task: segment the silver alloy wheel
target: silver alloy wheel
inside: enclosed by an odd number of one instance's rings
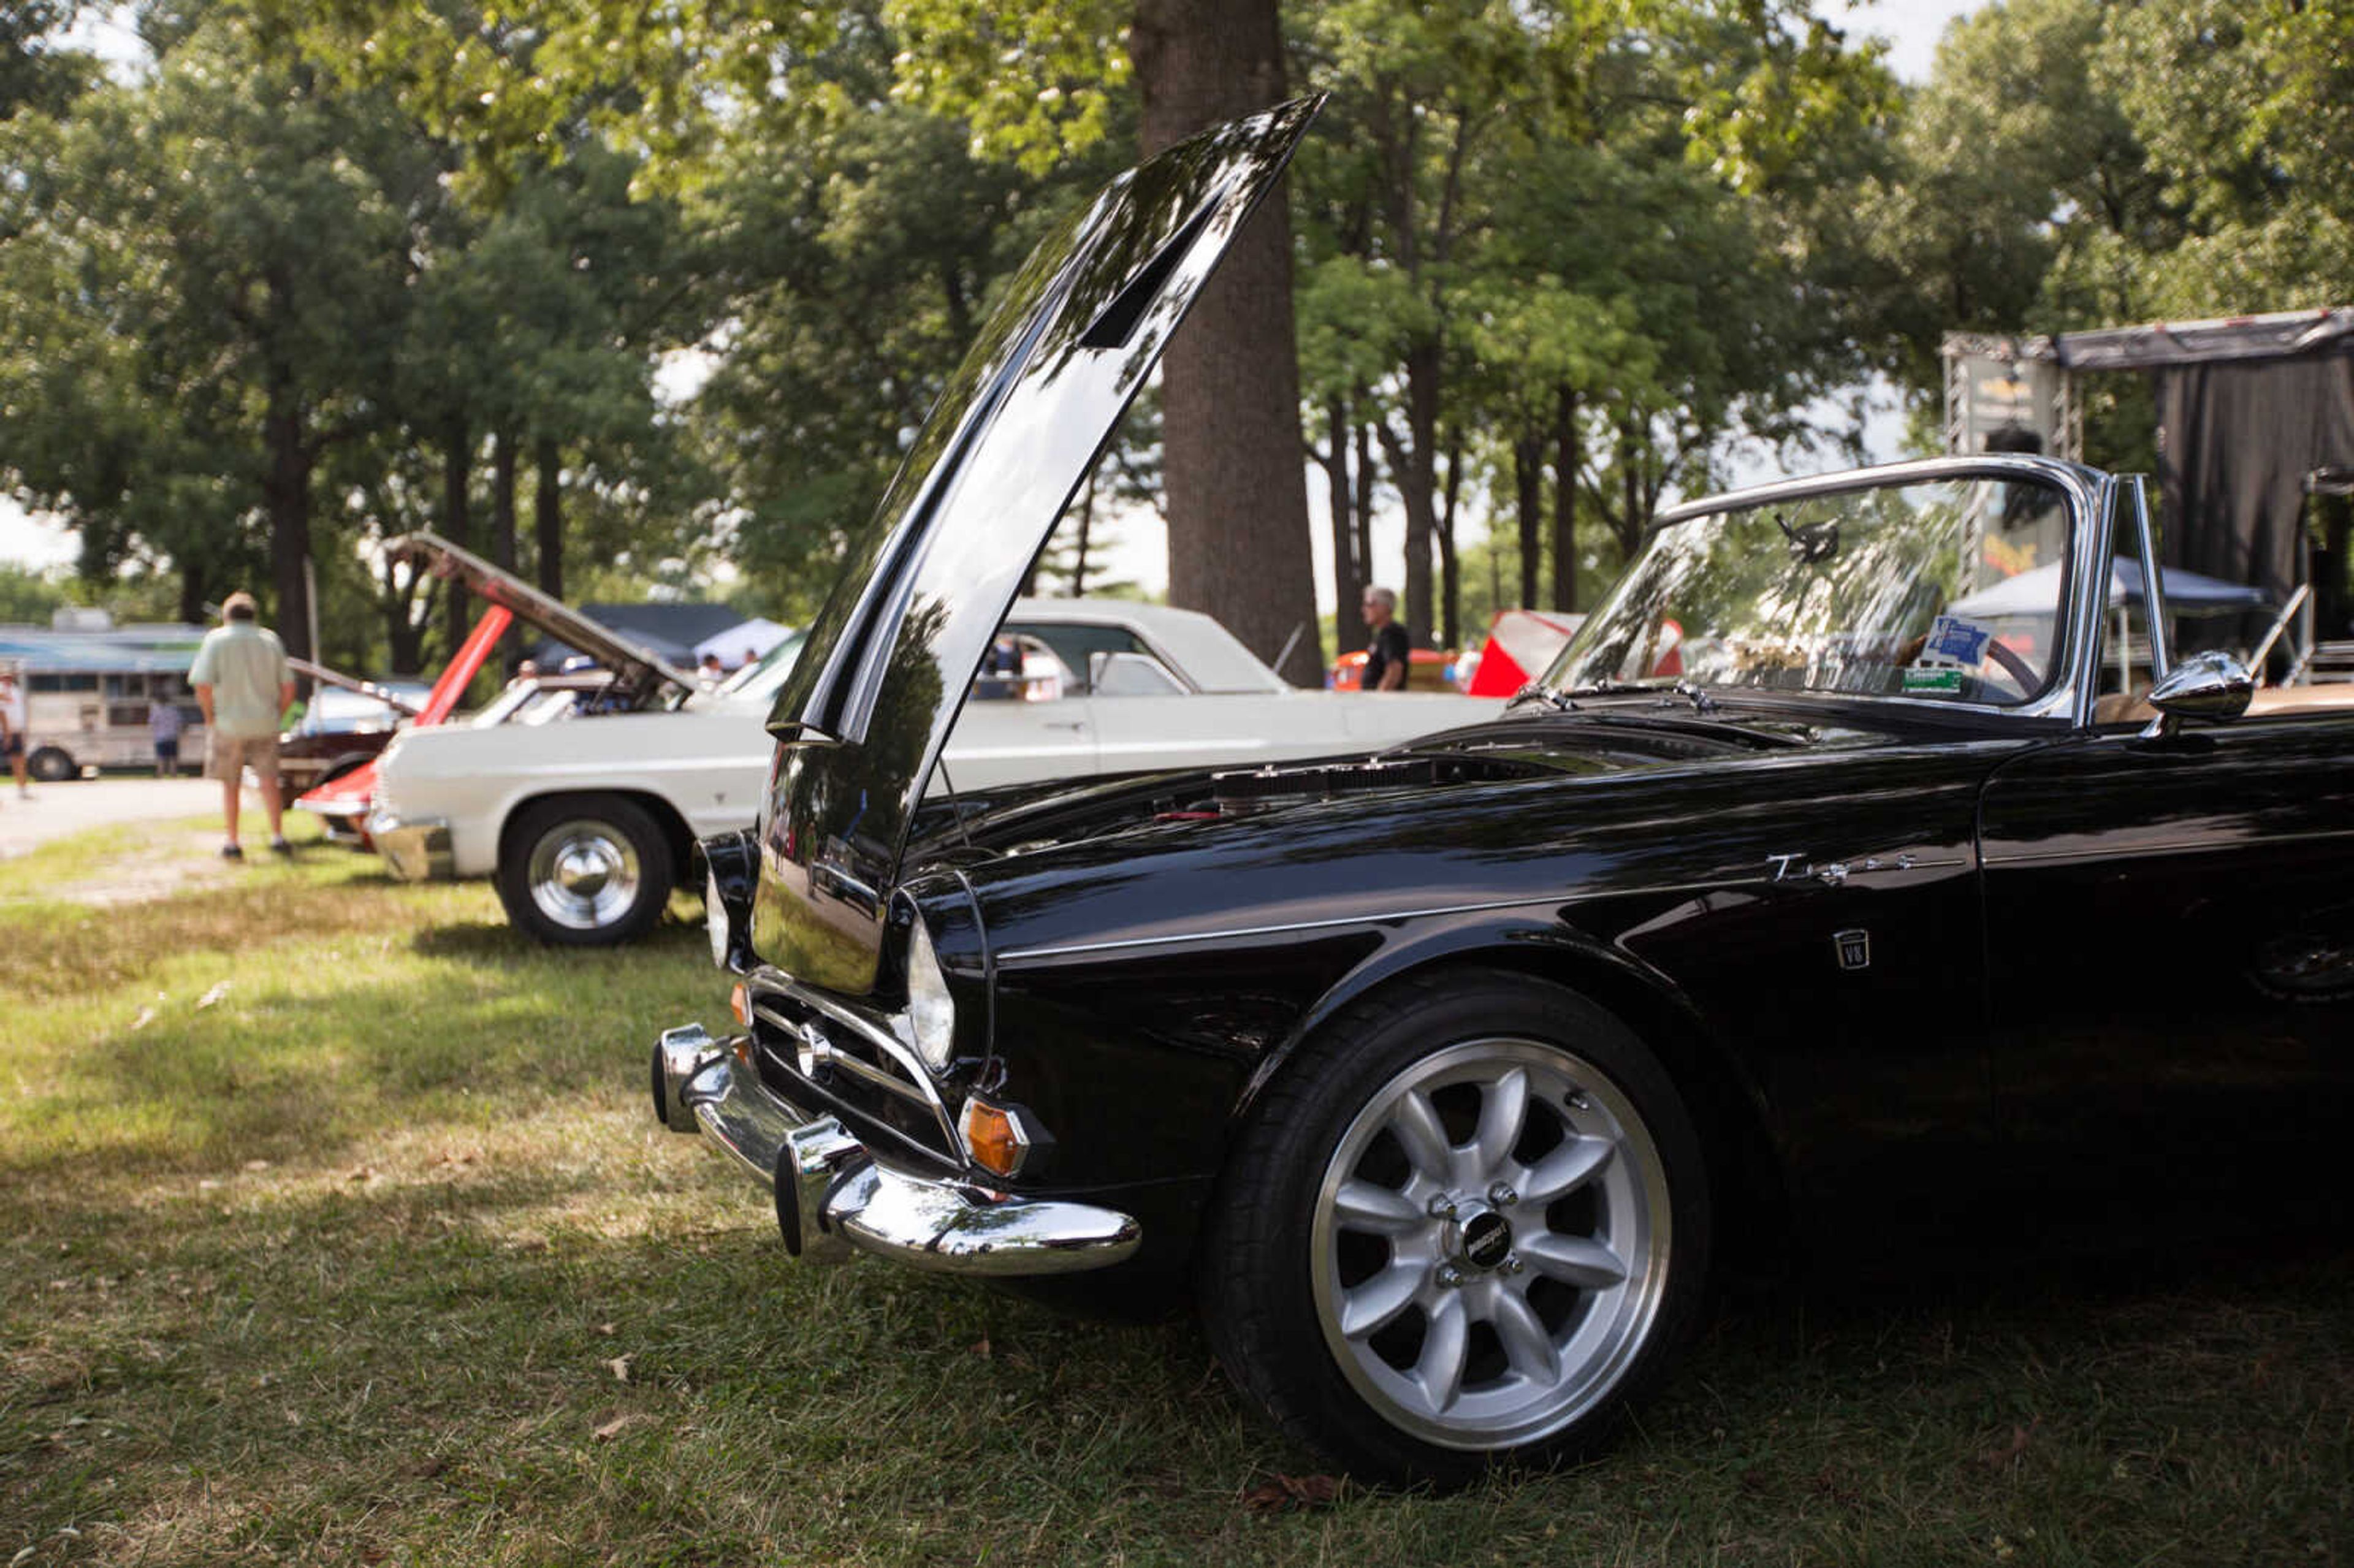
[[[1655,1328],[1668,1279],[1671,1220],[1664,1166],[1652,1136],[1627,1096],[1598,1068],[1558,1046],[1513,1037],[1461,1042],[1417,1060],[1381,1086],[1349,1124],[1324,1171],[1310,1229],[1312,1292],[1324,1340],[1352,1386],[1387,1423],[1442,1447],[1488,1451],[1539,1441],[1594,1409],[1620,1381]]]
[[[587,931],[610,926],[626,915],[636,900],[642,881],[638,853],[627,835],[610,822],[590,819],[563,821],[545,832],[533,845],[527,869],[528,886],[535,906],[552,922],[570,929]]]

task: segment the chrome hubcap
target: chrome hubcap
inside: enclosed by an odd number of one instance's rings
[[[640,886],[639,861],[631,843],[608,823],[589,820],[563,822],[541,836],[534,847],[527,873],[535,906],[552,921],[572,929],[596,929],[618,920],[635,903]]]
[[[1441,1446],[1483,1449],[1538,1441],[1590,1411],[1618,1383],[1655,1325],[1667,1276],[1670,1215],[1664,1171],[1652,1138],[1626,1096],[1594,1065],[1550,1044],[1502,1038],[1464,1042],[1413,1063],[1375,1093],[1345,1129],[1320,1187],[1311,1231],[1313,1293],[1325,1341],[1352,1386],[1393,1425]]]

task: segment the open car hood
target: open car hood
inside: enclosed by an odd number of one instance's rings
[[[329,667],[297,657],[288,657],[289,667],[317,683],[363,695],[382,703],[405,718],[413,718],[422,711],[419,704],[376,683],[345,674]]]
[[[769,720],[780,743],[760,828],[763,864],[752,926],[755,951],[801,979],[843,993],[865,993],[876,979],[885,903],[897,874],[911,817],[981,660],[1027,569],[1186,312],[1251,212],[1275,184],[1319,105],[1304,99],[1192,137],[1113,181],[1075,223],[1036,249],[936,406],[869,525],[846,553],[844,567]]]
[[[437,577],[459,581],[470,591],[558,641],[589,655],[615,673],[617,684],[642,702],[668,685],[688,694],[699,689],[695,676],[667,662],[657,654],[554,599],[513,574],[428,530],[419,530],[388,541],[385,550],[394,559],[421,563]]]

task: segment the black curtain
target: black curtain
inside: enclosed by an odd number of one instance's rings
[[[2327,352],[2296,357],[2170,366],[2155,372],[2165,524],[2164,561],[2232,582],[2255,584],[2283,601],[2306,577],[2304,521],[2306,473],[2320,466],[2354,465],[2354,360],[2335,344]]]

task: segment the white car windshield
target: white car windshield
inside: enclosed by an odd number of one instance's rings
[[[1555,692],[1647,683],[1874,694],[2000,704],[2022,703],[2048,684],[2054,672],[2068,542],[2068,510],[2061,489],[2031,479],[1975,477],[1855,489],[1695,516],[1660,527],[1602,607],[1588,619],[1544,676]]]
[[[770,701],[794,666],[807,636],[805,630],[789,634],[758,660],[737,670],[715,689],[715,695]]]

